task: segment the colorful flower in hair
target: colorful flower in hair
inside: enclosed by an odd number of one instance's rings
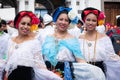
[[[105,32],[105,28],[104,23],[105,17],[104,12],[101,11],[98,17],[98,27],[97,25],[96,30],[100,33],[104,33]]]
[[[106,16],[105,16],[104,12],[101,11],[98,18],[98,25],[100,26],[104,24],[104,20]]]
[[[33,24],[30,29],[31,29],[32,33],[33,32],[38,30],[38,25],[37,24]]]

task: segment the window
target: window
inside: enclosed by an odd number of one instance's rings
[[[78,5],[79,7],[80,4],[79,0],[78,2],[77,0],[76,5]]]

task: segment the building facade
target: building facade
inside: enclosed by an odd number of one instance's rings
[[[52,14],[52,11],[53,13],[55,9],[60,6],[65,6],[73,8],[76,13],[77,13],[78,17],[80,17],[80,15],[83,9],[87,7],[94,7],[100,10],[105,12],[106,16],[106,22],[108,22],[112,24],[116,24],[116,16],[119,15],[120,15],[120,0],[0,0],[0,3],[2,3],[2,5],[0,5],[3,9],[5,7],[10,7],[10,6],[15,8],[16,12],[16,13],[23,10],[28,10],[33,12],[39,16],[41,15],[42,17],[45,13]],[[3,5],[4,3],[4,7]]]

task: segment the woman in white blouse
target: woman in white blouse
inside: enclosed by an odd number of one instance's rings
[[[120,73],[119,68],[120,70],[120,57],[115,54],[110,38],[107,35],[103,34],[102,34],[96,31],[96,27],[98,24],[98,19],[100,11],[97,9],[91,7],[87,7],[89,8],[84,9],[81,15],[82,19],[83,20],[85,24],[84,25],[86,26],[87,30],[85,34],[80,36],[79,39],[80,44],[81,46],[81,50],[85,58],[86,62],[90,63],[91,64],[95,65],[101,68],[105,74],[107,79],[108,80],[119,80],[120,78],[120,76],[118,74]]]
[[[28,11],[20,11],[16,16],[14,20],[14,24],[15,26],[18,30],[18,36],[16,36],[9,40],[7,56],[7,59],[5,69],[4,76],[4,80],[60,80],[62,79],[53,73],[47,70],[46,66],[43,60],[43,58],[41,52],[41,48],[40,43],[36,37],[36,33],[35,35],[32,31],[31,33],[31,28],[30,30],[32,24],[38,24],[39,22],[39,20],[32,12]]]

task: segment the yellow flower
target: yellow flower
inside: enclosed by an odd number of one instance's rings
[[[37,31],[38,29],[38,25],[37,24],[33,24],[31,27],[31,31],[34,32],[32,31]]]

